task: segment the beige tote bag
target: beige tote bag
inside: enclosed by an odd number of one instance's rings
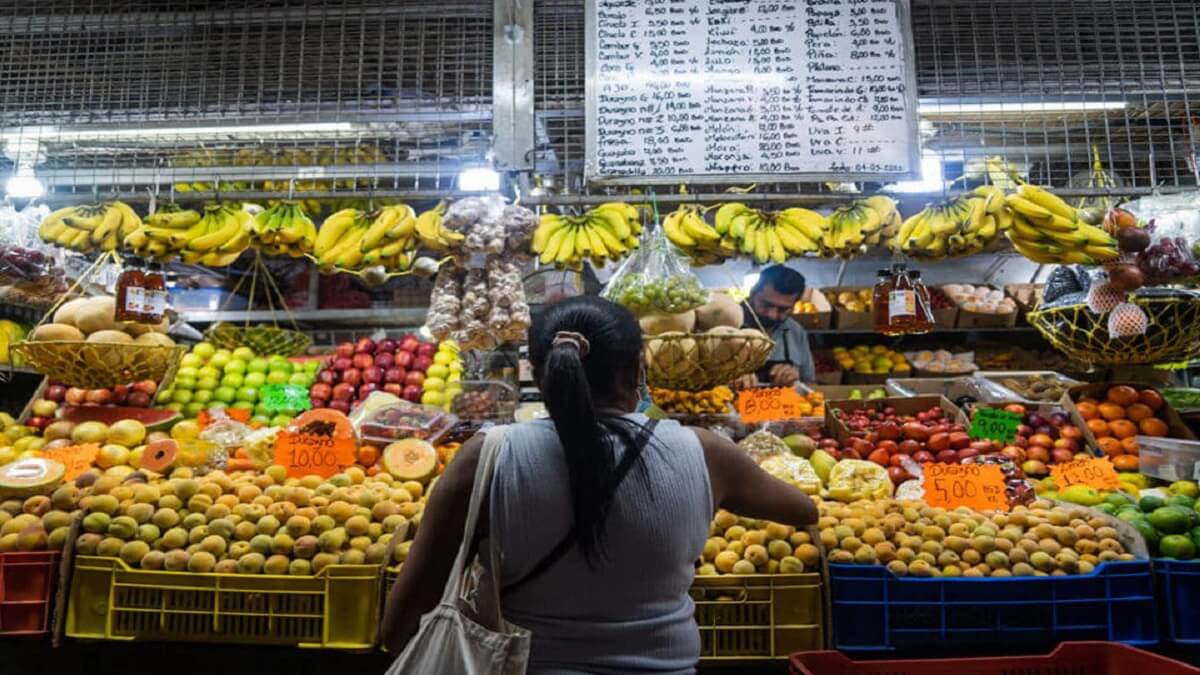
[[[530,642],[530,631],[502,620],[498,590],[499,556],[494,546],[486,545],[489,566],[469,565],[467,559],[476,528],[481,504],[488,497],[496,459],[508,427],[502,426],[490,429],[486,435],[476,472],[463,536],[463,540],[439,605],[422,617],[418,631],[388,670],[386,675],[522,675],[526,671]]]

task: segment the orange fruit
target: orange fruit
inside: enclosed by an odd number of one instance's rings
[[[1124,450],[1120,441],[1111,437],[1104,437],[1098,439],[1097,443],[1103,453],[1110,458],[1119,456],[1123,454]]]
[[[1111,459],[1113,466],[1119,471],[1127,471],[1125,472],[1137,471],[1139,467],[1139,460],[1137,456],[1133,455],[1121,455]]]
[[[1111,435],[1111,433],[1107,422],[1101,419],[1092,419],[1087,422],[1087,425],[1092,434],[1098,438],[1106,437]]]
[[[1094,405],[1099,404],[1100,401],[1090,396],[1085,396],[1080,399],[1079,403],[1090,403]]]
[[[1139,400],[1139,394],[1137,390],[1132,387],[1125,385],[1117,385],[1109,389],[1106,395],[1106,401],[1122,406],[1129,406]]]
[[[1138,431],[1138,426],[1132,421],[1125,419],[1119,419],[1109,422],[1109,429],[1116,438],[1121,439],[1132,437],[1137,435]]]
[[[1100,417],[1095,403],[1088,401],[1080,401],[1076,406],[1081,416],[1085,420],[1091,420]]]
[[[1138,455],[1138,445],[1136,437],[1121,438],[1121,444],[1126,454]]]
[[[1144,389],[1139,394],[1139,401],[1156,411],[1161,409],[1164,405],[1164,400],[1160,393],[1152,389]]]
[[[1124,419],[1126,416],[1125,408],[1121,405],[1110,402],[1099,404],[1098,409],[1101,416],[1106,420]]]
[[[1153,411],[1148,405],[1139,402],[1131,405],[1126,408],[1126,414],[1128,419],[1134,422],[1139,422],[1144,419],[1154,416]]]
[[[1169,431],[1166,422],[1157,418],[1151,418],[1143,419],[1139,424],[1140,431],[1145,435],[1157,437],[1165,437]]]

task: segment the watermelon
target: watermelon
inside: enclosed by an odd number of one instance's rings
[[[62,419],[78,424],[83,422],[98,421],[110,426],[121,420],[132,419],[141,422],[146,428],[151,430],[168,427],[181,418],[180,412],[164,409],[131,407],[77,406],[65,406],[60,411]]]

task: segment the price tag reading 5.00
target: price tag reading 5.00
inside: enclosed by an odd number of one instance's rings
[[[279,431],[276,442],[274,459],[275,463],[286,467],[289,476],[298,477],[313,474],[326,478],[341,471],[354,463],[354,439],[295,432]]]
[[[997,465],[931,463],[923,465],[924,477],[924,500],[931,506],[951,509],[963,506],[976,510],[1010,510],[1005,490],[1004,475]]]
[[[741,421],[746,424],[750,424],[800,418],[801,404],[804,400],[795,389],[788,387],[778,388],[758,388],[744,390],[738,393],[737,406]]]

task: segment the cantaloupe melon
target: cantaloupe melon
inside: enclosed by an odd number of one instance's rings
[[[162,334],[166,334],[170,325],[169,319],[165,318],[162,321],[156,324],[130,323],[125,328],[126,332],[135,337],[152,332]]]
[[[166,335],[155,332],[149,332],[139,335],[134,341],[135,344],[140,344],[162,346],[170,347],[175,346],[174,341]]]
[[[115,318],[115,299],[109,295],[90,298],[75,311],[75,326],[81,331],[86,334],[104,330],[116,330],[121,328]]]
[[[724,326],[737,328],[742,325],[744,315],[740,304],[730,296],[723,293],[712,293],[708,302],[695,310],[696,315],[695,330],[702,332],[718,326]]]
[[[694,310],[675,314],[655,313],[646,314],[639,319],[639,323],[644,334],[652,336],[671,331],[690,333],[696,323],[696,314]]]
[[[80,341],[84,340],[84,335],[78,329],[71,325],[55,323],[51,323],[36,327],[30,334],[28,339],[32,341],[54,341],[69,340]]]
[[[74,326],[78,309],[85,305],[90,298],[76,298],[63,303],[56,311],[53,318],[54,323],[64,324]]]
[[[23,459],[0,467],[0,498],[23,498],[35,495],[51,493],[63,480],[65,472],[64,464],[55,460],[37,457]]]
[[[107,343],[128,344],[132,344],[134,339],[123,331],[105,329],[93,332],[88,335],[86,339],[87,342]]]
[[[410,438],[394,442],[385,447],[381,455],[381,459],[384,469],[396,479],[402,481],[417,481],[422,483],[432,477],[437,469],[438,458],[435,446],[421,439]]]

